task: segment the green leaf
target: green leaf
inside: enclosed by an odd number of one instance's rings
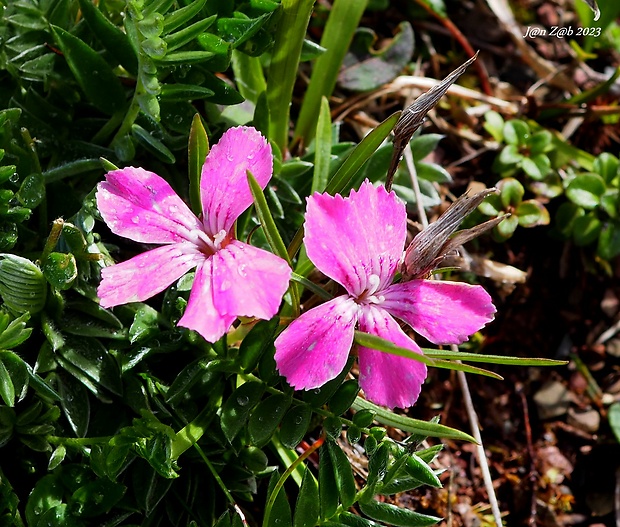
[[[274,318],[257,322],[256,324],[244,338],[239,348],[238,360],[241,367],[245,373],[251,372],[256,366],[261,356],[269,349],[273,347],[273,338],[278,327],[279,323],[279,317]]]
[[[517,207],[521,202],[525,191],[521,183],[517,180],[513,178],[505,178],[498,183],[497,187],[500,191],[500,199],[503,207],[499,210],[506,210],[510,207]],[[488,197],[493,198],[494,194]]]
[[[282,420],[280,431],[280,439],[282,443],[286,448],[293,449],[301,442],[309,428],[312,415],[312,411],[309,405],[303,404],[291,407]]]
[[[616,402],[611,405],[608,410],[608,417],[610,426],[618,442],[620,442],[620,403]]]
[[[536,200],[527,200],[520,204],[515,211],[515,215],[518,217],[519,225],[523,227],[532,227],[542,225],[548,225],[550,221],[549,213],[543,204]]]
[[[101,10],[97,8],[96,4],[88,0],[79,0],[80,9],[85,20],[89,28],[110,54],[130,73],[135,76],[138,71],[138,60],[135,52],[126,33],[122,31],[105,17]]]
[[[56,252],[51,252],[43,263],[42,268],[43,273],[48,282],[54,287],[59,290],[67,290],[73,285],[78,273],[76,260],[73,254],[69,254]]]
[[[328,193],[333,195],[347,189],[349,184],[358,171],[377,149],[390,133],[393,128],[400,117],[400,112],[396,112],[381,123],[364,138],[354,149],[331,179],[328,184],[325,190]]]
[[[88,395],[82,384],[71,376],[64,374],[57,375],[58,383],[58,388],[61,399],[61,406],[68,422],[76,437],[86,437],[90,420],[90,404]]]
[[[282,419],[291,402],[291,398],[283,394],[274,394],[259,403],[253,411],[249,419],[248,430],[251,440],[256,446],[261,447],[268,443]]]
[[[111,115],[125,107],[125,92],[118,78],[106,61],[95,51],[81,40],[57,26],[52,26],[52,31],[59,46],[73,74],[89,101],[103,113]]]
[[[434,163],[417,162],[415,166],[419,178],[423,180],[440,184],[452,183],[452,177],[446,169]]]
[[[342,506],[346,511],[355,501],[356,493],[355,483],[350,462],[346,455],[335,442],[328,440],[326,442],[327,449],[331,458],[336,483]]]
[[[432,358],[460,360],[471,362],[481,362],[489,364],[497,364],[527,366],[556,366],[565,365],[567,361],[541,358],[527,358],[471,353],[461,351],[439,350],[435,349],[421,348],[424,354]]]
[[[476,444],[476,440],[468,434],[452,428],[434,423],[409,418],[405,416],[395,414],[362,398],[358,397],[352,407],[357,411],[365,409],[375,412],[375,420],[383,425],[390,426],[415,434],[419,434],[428,437],[441,437],[468,441]]]
[[[188,22],[198,14],[206,4],[206,0],[195,0],[187,6],[177,9],[165,17],[164,21],[163,30],[164,34],[167,34]]]
[[[0,254],[0,295],[8,308],[17,313],[29,312],[33,314],[42,310],[45,304],[47,293],[47,283],[42,272],[34,263],[27,259],[13,254]]]
[[[181,102],[190,101],[207,98],[213,96],[214,94],[213,90],[200,86],[176,83],[178,84],[162,84],[159,97],[162,101],[171,102]]]
[[[25,511],[26,521],[29,526],[37,526],[41,520],[43,515],[49,510],[62,504],[63,489],[56,475],[50,474],[39,479],[29,496],[26,504]]]
[[[200,38],[207,34],[203,32],[211,26],[216,19],[216,14],[198,21],[175,33],[168,34],[164,38],[167,44],[168,51],[172,51],[179,48],[192,41],[193,39],[198,38],[201,45]],[[208,51],[217,51],[214,49],[204,48]]]
[[[503,131],[504,139],[509,145],[513,145],[522,146],[526,145],[528,139],[530,134],[530,129],[526,122],[517,119],[513,119],[505,123]]]
[[[509,166],[514,165],[520,163],[524,159],[523,155],[519,151],[516,145],[509,144],[503,148],[499,155],[497,159],[501,164]]]
[[[26,325],[30,317],[29,313],[25,313],[11,321],[3,330],[0,334],[0,349],[4,350],[13,349],[28,339],[34,329],[30,328],[27,328]],[[8,321],[9,315],[5,315]]]
[[[90,482],[76,490],[68,501],[68,506],[77,513],[78,516],[86,518],[93,518],[104,513],[108,513],[121,499],[125,493],[126,489],[124,485],[103,478]]]
[[[551,133],[545,130],[543,130],[533,134],[529,139],[528,144],[530,150],[530,154],[533,156],[546,152],[552,148],[552,141],[553,137]]]
[[[279,473],[274,471],[269,483],[268,496],[268,500],[273,500],[273,504],[268,519],[263,521],[263,527],[291,527],[293,526],[290,506],[287,499],[286,494],[281,487],[277,490],[278,493],[274,500],[271,496],[278,481],[279,477]],[[267,511],[264,512],[267,516]]]
[[[402,508],[386,503],[382,503],[375,501],[366,502],[360,503],[360,510],[366,515],[375,520],[399,527],[421,527],[433,525],[440,521],[442,518],[417,513],[408,509]]]
[[[355,330],[355,342],[364,347],[407,358],[420,362],[429,366],[433,366],[435,364],[433,360],[422,354],[414,352],[408,349],[397,346],[390,341],[377,336]]]
[[[297,498],[295,510],[293,518],[293,527],[315,527],[318,523],[320,512],[320,506],[318,484],[311,471],[306,468],[303,478],[299,493]]]
[[[16,195],[21,204],[28,208],[35,209],[46,197],[45,184],[42,174],[38,173],[34,173],[25,178],[21,185],[19,190]]]
[[[577,176],[571,181],[566,189],[566,195],[571,201],[587,210],[592,209],[599,205],[601,196],[605,193],[606,188],[604,179],[597,174],[582,174]]]
[[[131,131],[134,138],[143,146],[160,160],[165,163],[174,164],[176,161],[174,154],[159,140],[150,133],[140,126],[134,123],[131,127]]]
[[[200,183],[202,175],[202,169],[209,151],[209,146],[208,137],[199,114],[195,114],[192,123],[190,130],[188,144],[188,165],[189,187],[190,201],[193,212],[199,216],[202,212],[202,203],[200,195]]]
[[[244,426],[249,418],[250,414],[254,408],[259,402],[265,389],[264,384],[257,382],[246,382],[237,388],[226,401],[222,407],[221,420],[222,431],[230,443],[241,430]]]
[[[503,142],[503,130],[505,122],[502,116],[498,112],[494,111],[489,111],[484,114],[485,122],[483,126],[486,131],[492,136],[495,141],[499,142]]]
[[[12,407],[15,405],[15,395],[16,397],[15,388],[11,376],[3,361],[2,361],[0,357],[0,396],[4,402],[7,406]]]
[[[410,142],[414,161],[421,161],[437,148],[437,144],[446,136],[442,134],[430,133],[426,133],[413,138]]]
[[[48,464],[48,471],[51,472],[56,468],[62,463],[66,456],[66,447],[61,444],[54,450],[50,457]]]
[[[620,254],[620,226],[617,221],[613,221],[606,224],[601,231],[598,243],[597,254],[602,258],[606,260],[611,260]]]
[[[317,110],[320,106],[322,97],[329,98],[333,92],[341,66],[367,4],[368,0],[339,0],[334,2],[322,35],[320,45],[327,51],[318,58],[314,65],[310,83],[305,93],[294,134],[295,138],[302,138],[305,144],[309,144],[315,132],[318,115]],[[294,37],[299,40],[299,49],[307,32],[307,18],[302,28],[296,27],[290,31],[302,31]],[[297,64],[290,64],[294,70],[297,71]],[[284,2],[284,4],[294,4],[294,2]],[[310,9],[313,2],[308,2]],[[285,101],[288,106],[290,98]],[[282,46],[284,52],[286,46]]]
[[[512,236],[519,224],[519,219],[517,215],[513,215],[506,218],[494,228],[494,232],[498,234],[501,240],[504,240]]]
[[[572,235],[575,220],[579,217],[585,215],[585,212],[583,208],[570,202],[566,202],[561,204],[557,211],[555,221],[556,229],[566,238]]]
[[[119,367],[115,360],[104,346],[97,340],[93,338],[85,339],[79,339],[68,335],[65,339],[65,345],[58,351],[61,356],[89,379],[117,395],[122,395],[122,385]]]
[[[279,22],[274,37],[275,41],[271,57],[266,91],[270,117],[270,126],[268,138],[276,144],[281,152],[286,152],[288,148],[289,123],[290,107],[295,82],[297,78],[298,67],[303,43],[313,9],[314,0],[282,0]],[[316,101],[315,109],[320,107],[320,95]]]
[[[14,406],[15,402],[19,402],[25,397],[29,383],[29,374],[28,369],[24,360],[16,354],[10,351],[0,351],[0,385],[2,397],[5,402],[8,406]]]
[[[612,185],[619,174],[620,162],[617,157],[607,152],[603,152],[594,160],[593,170],[603,178],[607,185]]]
[[[349,409],[355,400],[359,392],[359,386],[357,380],[353,379],[349,379],[343,383],[329,401],[329,407],[334,415],[342,415]]]
[[[315,192],[322,192],[325,188],[328,182],[331,157],[332,141],[332,125],[328,99],[324,96],[321,100],[320,110],[317,124],[315,145],[314,171],[312,180],[311,195]]]
[[[576,245],[581,246],[585,246],[596,241],[602,231],[602,225],[600,221],[592,211],[575,219],[573,229],[573,235]]]
[[[321,518],[328,519],[332,517],[337,511],[339,503],[339,491],[334,470],[332,459],[325,444],[320,448],[319,465],[319,495]]]

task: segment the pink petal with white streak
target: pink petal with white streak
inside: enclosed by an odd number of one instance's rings
[[[123,169],[109,172],[106,176],[106,181],[99,183],[96,195],[98,209],[109,228],[116,234],[142,243],[168,243],[188,240],[190,230],[202,230],[201,223],[165,180],[153,173],[140,168],[128,167]]]
[[[218,341],[228,330],[237,317],[233,314],[223,314],[218,311],[213,302],[212,277],[212,260],[207,258],[202,265],[197,268],[187,307],[183,316],[179,321],[178,325],[194,330],[200,334],[206,340],[211,343]]]
[[[201,180],[201,194],[205,229],[213,236],[223,231],[229,232],[235,220],[254,202],[247,180],[247,171],[250,171],[263,190],[272,176],[272,165],[271,148],[264,137],[252,127],[235,127],[226,131],[217,144],[212,147],[203,166]]]
[[[381,293],[385,299],[381,306],[395,316],[406,322],[418,333],[435,344],[460,344],[494,318],[495,309],[490,296],[481,286],[455,282],[424,280],[414,280],[407,282],[394,284]]]
[[[354,330],[359,310],[359,305],[346,296],[340,296],[308,311],[292,322],[278,337],[275,342],[276,351],[275,359],[278,370],[295,389],[313,389],[321,386],[338,375],[345,367],[354,337]]]
[[[136,256],[127,261],[101,269],[102,279],[98,289],[98,294],[101,306],[106,308],[132,302],[143,301],[159,293],[187,272],[204,260],[204,255],[199,252],[192,243],[183,243],[159,247]]]
[[[387,193],[383,187],[375,188],[370,182],[365,181],[358,192],[352,191],[349,198],[316,193],[308,199],[305,227],[305,244],[308,256],[319,270],[345,287],[350,294],[357,297],[365,291],[374,291],[382,289],[390,284],[401,257],[406,235],[406,216],[404,204],[392,193]]]
[[[286,261],[271,253],[236,240],[217,252],[211,258],[212,266],[213,300],[218,313],[268,319],[277,313],[284,294],[288,288],[291,270]]]
[[[391,408],[406,408],[413,405],[418,398],[427,372],[426,366],[422,363],[414,360],[359,346],[359,354],[360,386],[363,390],[367,398],[377,404]],[[400,347],[406,348],[416,353],[421,353],[420,349],[402,330],[397,323],[385,310],[372,306],[363,306],[359,321],[360,330],[380,337],[390,341]]]

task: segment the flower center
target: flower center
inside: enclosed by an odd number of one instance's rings
[[[367,286],[361,294],[355,299],[358,304],[380,304],[384,302],[385,298],[383,295],[378,295],[376,294],[379,289],[381,285],[381,280],[379,276],[375,274],[369,274],[367,281]]]
[[[221,230],[212,237],[205,232],[197,229],[190,232],[190,241],[196,245],[201,252],[207,256],[210,256],[227,245],[231,239],[225,230]]]

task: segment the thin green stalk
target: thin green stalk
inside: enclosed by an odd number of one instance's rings
[[[180,455],[191,447],[196,445],[197,442],[207,430],[215,414],[215,410],[211,406],[207,406],[189,423],[177,433],[171,444],[171,458],[177,460]]]
[[[295,130],[295,138],[302,138],[307,145],[314,136],[318,112],[322,97],[328,97],[332,94],[342,62],[364,11],[369,0],[335,0],[323,33],[320,45],[328,50],[316,60],[310,82],[303,101]]]
[[[282,14],[276,32],[271,64],[269,70],[267,85],[267,103],[270,115],[269,139],[275,142],[283,154],[287,151],[288,145],[289,120],[290,106],[300,58],[302,46],[315,0],[282,0]]]
[[[269,518],[276,499],[286,480],[300,464],[319,448],[324,442],[325,439],[323,435],[295,461],[287,469],[277,482],[266,504],[263,520],[263,525],[265,526],[269,525]]]

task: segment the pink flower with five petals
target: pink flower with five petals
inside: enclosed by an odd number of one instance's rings
[[[249,127],[236,127],[228,130],[210,151],[202,169],[200,188],[203,218],[197,218],[166,181],[157,175],[140,168],[129,167],[107,173],[106,181],[99,183],[96,197],[99,211],[112,232],[137,242],[162,245],[129,260],[103,269],[98,294],[102,306],[107,308],[131,302],[143,301],[162,291],[194,267],[196,272],[187,307],[179,325],[195,330],[208,341],[214,342],[224,335],[238,316],[269,319],[277,312],[283,295],[288,287],[291,270],[284,260],[268,252],[234,239],[234,222],[253,202],[246,175],[249,170],[264,189],[272,174],[272,159],[270,146],[257,130]]]
[[[495,309],[487,292],[481,287],[462,283],[426,280],[392,283],[401,261],[406,237],[406,213],[404,205],[395,195],[366,181],[347,198],[316,193],[308,199],[305,227],[305,244],[308,257],[320,271],[343,286],[347,293],[305,312],[277,337],[275,360],[280,372],[294,388],[307,390],[319,387],[337,376],[345,366],[353,341],[355,328],[391,341],[398,346],[422,353],[418,345],[405,334],[393,316],[405,322],[434,344],[460,344],[492,319]],[[358,355],[361,387],[369,399],[380,405],[404,408],[415,404],[426,376],[426,366],[420,362],[359,346]]]

